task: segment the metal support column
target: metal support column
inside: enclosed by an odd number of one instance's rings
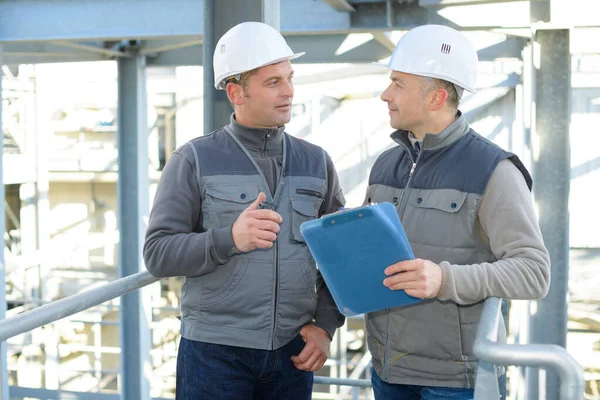
[[[553,30],[538,30],[535,35],[535,41],[539,49],[539,59],[534,62],[538,68],[536,72],[536,133],[539,144],[538,157],[534,156],[535,168],[534,191],[539,210],[540,225],[546,246],[550,252],[551,262],[551,284],[549,294],[542,300],[537,302],[532,310],[532,331],[531,343],[552,344],[566,347],[567,323],[567,298],[569,258],[569,221],[568,206],[570,182],[570,134],[571,61],[568,29],[557,29]],[[528,399],[544,398],[550,400],[557,400],[559,395],[559,376],[549,370],[544,374],[528,374]],[[545,381],[539,376],[545,376]]]
[[[143,217],[147,216],[149,208],[148,175],[148,140],[145,57],[140,55],[129,58],[119,58],[118,63],[118,185],[117,189],[118,205],[119,247],[119,276],[124,277],[145,270],[143,260],[142,251],[145,229]],[[149,292],[144,288],[121,297],[120,318],[120,335],[122,352],[120,357],[121,373],[121,399],[131,399],[150,400],[149,381],[152,369],[150,361],[151,335],[149,328],[150,308]]]
[[[0,100],[0,178],[2,181],[0,185],[0,320],[4,320],[6,316],[6,275],[4,255],[5,241],[4,243],[5,221],[5,208],[4,204],[5,194],[3,174],[3,141],[2,118],[2,102]],[[6,342],[0,342],[0,399],[8,398],[8,372],[7,357]],[[2,99],[2,69],[0,67],[0,99]],[[0,43],[0,66],[2,66],[2,57],[3,47]]]
[[[204,20],[203,64],[204,72],[203,76],[204,82],[203,86],[204,112],[204,134],[207,134],[218,128],[228,124],[232,109],[225,92],[215,90],[214,84],[213,55],[216,43],[223,34],[232,27],[244,21],[263,21],[279,30],[279,0],[204,0]]]

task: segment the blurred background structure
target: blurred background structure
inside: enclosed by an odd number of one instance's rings
[[[378,97],[388,83],[388,71],[370,63],[388,58],[399,38],[414,26],[436,22],[463,31],[479,51],[478,94],[464,96],[460,108],[476,131],[520,156],[534,176],[534,195],[544,237],[552,258],[552,283],[549,295],[539,302],[517,301],[510,302],[508,343],[551,343],[565,347],[584,369],[586,399],[600,399],[600,101],[600,0],[585,0],[0,0],[1,127],[0,185],[0,246],[0,319],[16,316],[43,305],[144,270],[141,249],[149,210],[159,176],[172,151],[193,137],[203,135],[228,122],[231,109],[224,93],[213,90],[212,55],[216,40],[233,25],[246,20],[264,21],[280,29],[294,51],[307,53],[294,64],[296,92],[288,133],[323,146],[334,159],[349,206],[361,206],[370,168],[380,152],[392,146],[387,108]],[[5,399],[147,399],[174,398],[176,349],[179,337],[179,289],[183,280],[174,277],[7,340],[0,348],[0,391]],[[352,318],[336,335],[326,367],[318,374],[336,378],[369,378],[369,363],[362,318]],[[553,372],[534,368],[508,367],[509,399],[558,399],[558,378]],[[321,384],[315,386],[314,399],[372,398],[371,390]]]

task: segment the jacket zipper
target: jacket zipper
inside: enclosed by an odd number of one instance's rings
[[[275,337],[277,322],[277,309],[279,280],[278,243],[278,239],[276,239],[275,244],[274,256],[275,266],[275,275],[273,305],[273,326],[271,342],[271,349],[275,349]],[[284,186],[283,179],[286,175],[285,171],[286,159],[286,141],[284,136],[283,145],[283,166],[278,185],[273,196],[271,196],[270,190],[267,190],[267,197],[270,201],[275,211]],[[255,167],[258,173],[261,178],[265,188],[269,187],[266,179],[262,171],[252,156],[236,137],[230,129],[227,126],[226,129],[232,138],[240,147]],[[266,141],[264,149],[266,153],[268,147],[268,143],[271,138],[270,133],[266,133]]]
[[[265,139],[265,143],[263,151],[265,156],[268,150],[268,145],[270,141],[271,137],[270,133],[267,133]]]
[[[421,149],[415,160],[412,152],[408,152],[413,160],[408,179],[400,202],[399,215],[401,221],[405,210],[408,197],[408,194],[412,180],[416,167],[421,155],[423,150]],[[388,363],[390,347],[389,349],[390,321],[391,309],[387,309],[386,337],[384,349],[384,359],[383,380],[387,381],[389,372],[389,368]]]
[[[275,336],[277,324],[278,295],[279,281],[279,259],[278,250],[279,236],[277,236],[274,245],[275,249],[274,253],[275,263],[275,279],[274,284],[275,288],[274,293],[273,321],[272,345],[272,349],[275,349]],[[276,210],[283,190],[284,185],[283,178],[286,175],[283,169],[275,194],[273,198],[273,209]]]

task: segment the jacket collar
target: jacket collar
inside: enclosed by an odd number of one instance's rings
[[[256,128],[248,127],[237,122],[234,113],[232,113],[230,119],[229,129],[247,149],[251,149],[267,151],[273,149],[278,149],[282,148],[284,135],[285,125],[280,126],[276,128]]]
[[[423,142],[423,150],[437,150],[448,146],[454,143],[464,136],[470,129],[468,122],[462,113],[458,111],[455,121],[438,134],[425,134]],[[410,150],[412,147],[408,137],[410,132],[398,130],[389,135],[394,141]]]

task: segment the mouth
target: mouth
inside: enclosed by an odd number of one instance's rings
[[[287,111],[291,109],[291,104],[285,104],[287,105],[282,105],[275,107],[276,109],[284,111]]]
[[[388,109],[388,111],[390,115],[398,111],[394,109]]]

